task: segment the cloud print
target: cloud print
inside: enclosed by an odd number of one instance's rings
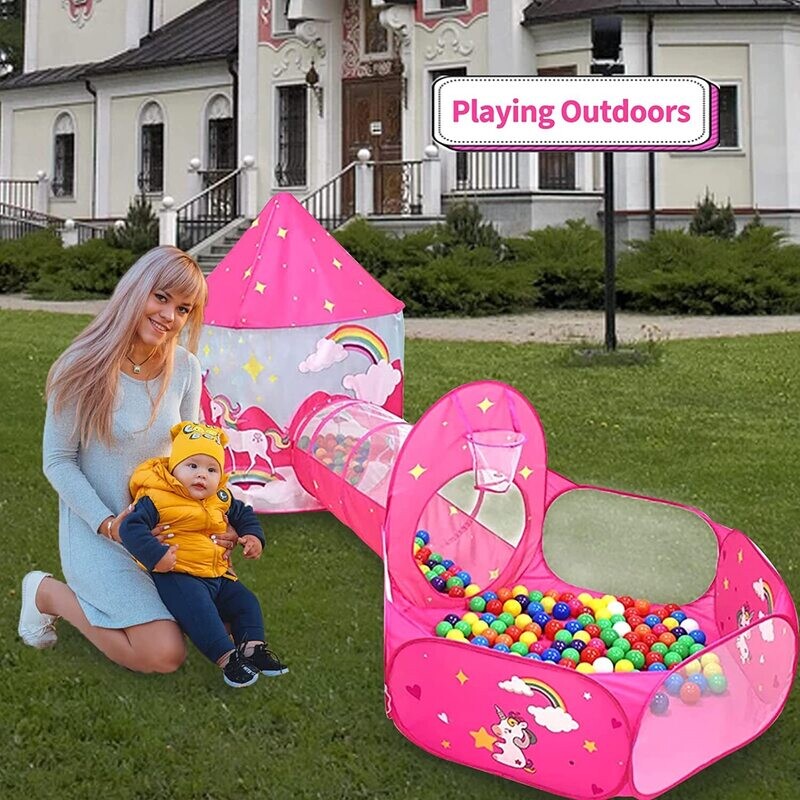
[[[752,587],[757,596],[763,601],[766,600],[766,592],[764,586],[764,580],[760,578],[752,584]]]
[[[579,728],[578,724],[569,713],[562,709],[557,707],[545,707],[529,706],[527,710],[529,714],[533,717],[536,723],[553,733],[570,732]]]
[[[774,641],[775,634],[774,629],[774,619],[769,619],[758,624],[758,629],[760,633],[761,637],[764,642],[770,642]]]
[[[510,680],[498,683],[498,688],[511,693],[529,697],[533,696],[534,692],[522,679],[517,676],[513,676]]]
[[[402,377],[400,371],[396,369],[385,360],[381,360],[376,364],[370,366],[366,373],[361,373],[346,375],[342,380],[343,387],[354,392],[357,399],[368,401],[381,406],[392,393]]]
[[[298,365],[300,373],[319,372],[328,368],[334,364],[343,361],[348,355],[347,351],[342,345],[327,338],[322,338],[317,343],[315,352],[310,354],[305,360]]]

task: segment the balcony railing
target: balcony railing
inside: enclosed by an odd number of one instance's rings
[[[340,172],[312,193],[301,199],[301,203],[312,216],[316,218],[326,230],[333,231],[353,216],[355,212],[355,172],[356,162],[352,162]]]
[[[214,234],[226,225],[237,219],[239,215],[241,179],[243,168],[240,167],[210,185],[200,193],[175,209],[177,217],[177,244],[181,249],[189,250]]]
[[[15,239],[37,231],[51,229],[63,236],[64,232],[70,228],[67,220],[8,203],[0,202],[0,239]],[[95,238],[101,238],[105,236],[105,227],[73,220],[70,227],[77,232],[77,242],[80,244]]]
[[[392,161],[374,162],[375,213],[383,215],[418,215],[422,213],[422,160],[410,160],[408,161]]]
[[[520,185],[519,176],[519,163],[518,154],[514,152],[478,151],[457,153],[456,158],[456,171],[455,190],[460,191],[490,191],[518,189]]]
[[[38,183],[37,179],[16,179],[4,178],[0,180],[0,202],[24,209],[30,209],[34,207],[36,203],[36,194]]]

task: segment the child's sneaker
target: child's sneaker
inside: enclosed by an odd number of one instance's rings
[[[241,654],[238,650],[234,650],[231,654],[227,663],[223,669],[223,677],[226,684],[234,688],[243,688],[252,685],[259,678],[259,671],[250,660]]]
[[[263,674],[267,676],[278,676],[287,673],[289,670],[287,666],[283,664],[277,655],[272,651],[267,648],[265,644],[262,643],[255,646],[253,653],[247,659]]]

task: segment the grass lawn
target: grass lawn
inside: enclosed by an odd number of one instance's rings
[[[0,652],[3,679],[0,688],[0,798],[214,798],[323,798],[499,799],[545,796],[532,789],[432,757],[403,738],[383,714],[382,631],[382,570],[380,560],[335,519],[323,513],[267,518],[268,548],[259,563],[239,561],[244,580],[262,599],[273,646],[291,665],[291,673],[279,679],[263,679],[250,690],[233,691],[195,650],[178,673],[166,676],[137,676],[107,662],[66,624],[60,626],[58,647],[40,653],[16,640],[20,577],[32,567],[59,572],[56,496],[41,474],[42,391],[47,368],[88,318],[28,312],[0,312],[0,392],[4,407],[0,453],[0,512],[3,522]],[[775,563],[796,599],[800,594],[800,533],[798,529],[798,468],[800,456],[800,335],[774,335],[739,339],[667,343],[661,363],[646,367],[570,367],[560,346],[409,341],[407,351],[407,419],[414,420],[449,388],[475,378],[494,378],[516,385],[537,406],[547,433],[551,466],[575,480],[698,505],[717,521],[745,530]],[[754,795],[780,800],[800,798],[800,704],[796,687],[779,721],[759,739],[664,795],[672,800],[748,800]],[[675,758],[681,744],[664,741],[663,759]]]

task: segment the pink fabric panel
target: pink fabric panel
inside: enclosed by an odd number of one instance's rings
[[[387,668],[387,685],[395,724],[407,738],[435,755],[567,797],[595,799],[616,796],[625,781],[631,735],[628,720],[620,705],[599,683],[586,676],[533,661],[444,640],[427,639],[411,641],[394,655]]]
[[[412,556],[412,541],[424,508],[437,491],[455,476],[472,470],[473,463],[466,441],[466,433],[491,429],[519,430],[527,435],[514,481],[522,495],[526,510],[525,533],[508,561],[500,568],[499,577],[485,587],[500,586],[520,573],[522,564],[539,545],[543,520],[545,487],[547,477],[544,433],[535,411],[525,397],[500,382],[484,381],[462,386],[447,394],[429,409],[415,426],[402,448],[392,476],[386,522],[389,570],[399,587],[419,606],[461,607],[463,601],[444,596],[417,580],[418,568]]]
[[[274,196],[261,211],[251,227],[208,277],[209,300],[205,313],[205,324],[234,328],[285,328],[362,320],[397,313],[403,309],[403,304],[383,288],[306,210],[291,194],[281,193]],[[286,302],[295,295],[299,302]]]
[[[765,643],[757,633],[758,625],[752,625],[745,631],[753,645],[750,658],[743,663],[737,635],[731,634],[682,664],[678,672],[684,674],[706,654],[716,654],[727,681],[727,689],[722,695],[706,694],[694,705],[685,704],[679,697],[669,697],[669,710],[663,715],[651,713],[649,696],[641,707],[642,715],[633,751],[631,792],[644,798],[659,794],[703,768],[746,744],[768,728],[780,713],[790,691],[796,658],[797,636],[789,623],[781,617],[769,617],[762,625],[769,623],[774,636],[771,641]],[[669,752],[665,751],[664,742],[671,742]],[[659,684],[653,691],[665,691]]]

